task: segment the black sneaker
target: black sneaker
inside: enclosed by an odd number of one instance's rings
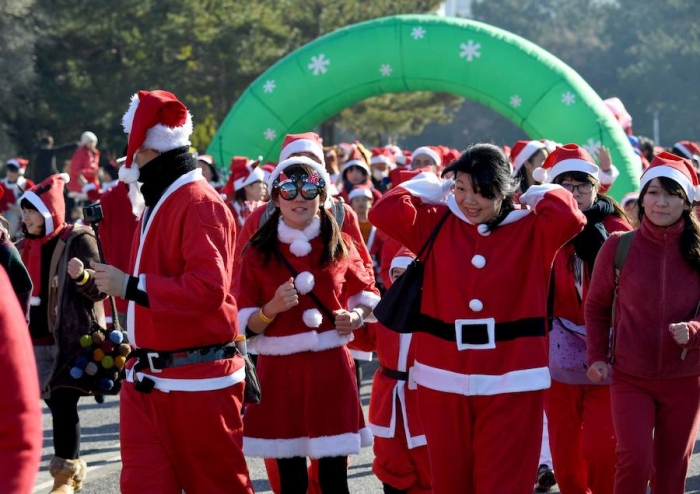
[[[541,493],[548,492],[556,483],[554,472],[549,466],[545,464],[541,464],[538,469],[537,476],[537,483],[535,487],[535,492]]]

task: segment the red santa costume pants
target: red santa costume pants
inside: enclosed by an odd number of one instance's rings
[[[427,446],[419,446],[409,450],[406,440],[402,410],[397,408],[396,413],[395,436],[391,438],[374,437],[374,449],[375,457],[372,470],[379,480],[399,490],[405,491],[409,494],[431,494],[430,467]],[[397,407],[401,406],[397,402]]]
[[[485,396],[466,396],[432,390],[419,385],[417,395],[421,419],[426,437],[432,477],[433,494],[452,494],[456,493],[489,494],[500,492],[511,494],[532,494],[538,465],[542,432],[543,390]]]
[[[614,370],[611,383],[611,398],[613,421],[618,442],[617,450],[618,462],[615,477],[614,494],[645,493],[653,463],[655,474],[652,483],[652,492],[662,494],[683,494],[685,486],[685,481],[700,422],[700,376],[669,379],[640,379]]]
[[[183,490],[189,494],[219,493],[252,494],[253,490],[242,448],[242,424],[240,413],[244,383],[213,391],[186,392],[180,391],[163,392],[154,389],[151,393],[147,394],[136,391],[132,383],[125,382],[121,394],[120,421],[120,437],[123,468],[121,474],[121,489],[122,493],[180,494]]]
[[[616,443],[610,406],[610,386],[581,385],[567,384],[556,381],[552,381],[547,404],[548,425],[555,475],[560,490],[565,494],[612,494],[614,481],[616,458],[615,451]]]

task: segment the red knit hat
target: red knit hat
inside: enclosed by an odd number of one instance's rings
[[[435,163],[438,168],[442,166],[443,159],[441,150],[437,147],[433,146],[423,146],[416,149],[412,152],[412,160],[415,160],[416,157],[420,155],[426,155],[432,159]]]
[[[137,167],[132,166],[134,156],[139,149],[144,148],[152,149],[163,153],[180,147],[192,145],[189,139],[193,129],[191,116],[184,104],[177,99],[172,93],[161,90],[141,91],[132,96],[130,107],[122,118],[122,123],[125,133],[129,134],[129,138],[125,164],[119,170],[119,178],[127,184],[136,182],[139,177],[139,171]]]
[[[319,135],[313,132],[308,132],[300,134],[287,134],[282,144],[282,149],[280,153],[279,161],[283,161],[295,154],[306,152],[310,153],[319,160],[320,163],[325,163],[324,158],[324,153],[322,141]]]
[[[17,168],[20,175],[24,175],[27,167],[29,163],[29,160],[21,158],[16,157],[10,159],[6,162],[6,166],[12,166]]]
[[[546,148],[545,144],[543,142],[536,140],[518,140],[511,149],[510,154],[510,159],[513,166],[513,174],[516,174],[525,162],[529,160],[535,153]]]
[[[688,159],[685,159],[668,152],[662,152],[654,157],[649,167],[643,174],[640,180],[640,190],[642,190],[646,184],[655,178],[662,177],[670,178],[679,184],[684,190],[689,201],[692,202],[700,200],[700,188],[697,174],[694,168]]]
[[[551,183],[559,175],[569,172],[579,172],[586,173],[598,179],[599,168],[595,163],[593,159],[585,149],[575,144],[565,144],[567,145],[557,147],[553,153],[549,155],[541,167],[535,169],[532,174],[534,179],[538,182],[543,183],[547,182]]]
[[[61,174],[55,174],[50,176],[40,183],[29,189],[20,197],[19,203],[26,199],[44,218],[45,222],[45,235],[49,236],[58,228],[65,223],[65,208],[64,193],[65,183],[70,182],[69,174],[63,173]]]

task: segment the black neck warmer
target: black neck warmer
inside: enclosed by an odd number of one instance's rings
[[[616,212],[612,203],[609,199],[599,197],[590,209],[583,212],[587,219],[587,223],[582,231],[572,239],[571,243],[573,244],[576,254],[585,264],[589,274],[592,272],[595,259],[602,245],[609,235],[603,224],[605,217]]]
[[[180,177],[196,168],[196,160],[189,151],[189,147],[185,146],[163,153],[152,160],[141,168],[139,180],[142,184],[141,189],[146,206],[151,207],[155,206],[160,198],[168,187],[176,180]]]

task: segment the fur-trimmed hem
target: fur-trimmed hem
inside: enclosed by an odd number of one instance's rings
[[[300,456],[314,459],[337,456],[347,456],[353,454],[359,454],[361,447],[372,445],[372,434],[366,427],[355,433],[347,433],[331,436],[325,436],[314,438],[305,437],[285,439],[271,439],[255,438],[244,436],[243,441],[244,455],[267,458],[290,458]]]
[[[267,336],[263,334],[258,335],[248,341],[247,349],[249,353],[264,355],[274,355],[278,356],[295,354],[307,351],[322,351],[343,346],[353,340],[353,334],[341,335],[335,330],[325,331],[320,333],[316,331],[308,331],[289,336],[273,337]]]

